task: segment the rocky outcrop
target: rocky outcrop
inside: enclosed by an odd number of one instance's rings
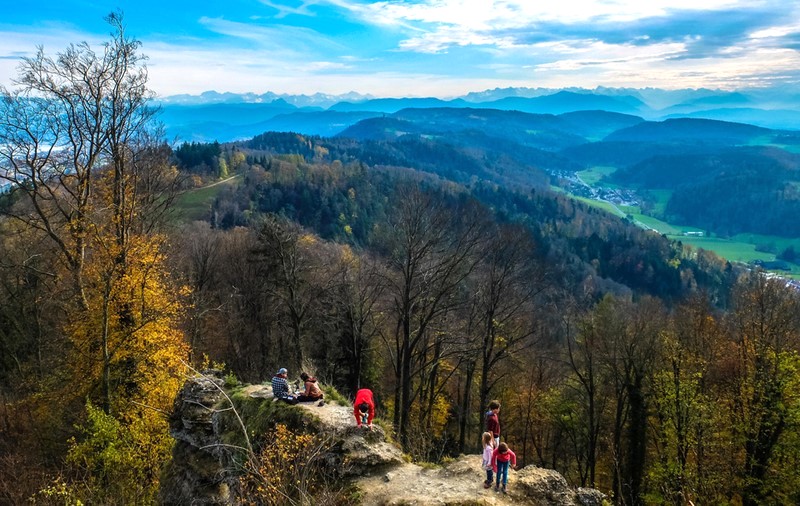
[[[275,403],[279,417],[273,423],[284,422],[296,429],[310,430],[331,435],[330,447],[324,459],[328,466],[336,471],[337,476],[348,479],[382,470],[403,463],[401,450],[387,441],[384,431],[377,425],[370,431],[354,427],[351,408],[329,404],[306,403],[290,406],[274,402],[270,386],[250,385],[239,389],[234,393],[225,388],[221,372],[210,370],[185,383],[176,400],[170,422],[170,431],[176,442],[171,460],[161,479],[160,499],[163,504],[222,505],[239,504],[236,500],[239,484],[235,470],[239,467],[235,461],[236,452],[229,443],[231,431],[241,433],[241,429],[231,410],[231,397],[249,399],[250,404]],[[245,426],[251,429],[251,421],[241,412]]]
[[[406,462],[398,448],[388,441],[382,429],[376,425],[372,431],[355,427],[351,407],[327,403],[320,405],[313,403],[286,406],[273,400],[270,387],[251,385],[237,390],[236,395],[249,400],[251,412],[263,413],[266,406],[280,408],[265,411],[292,419],[295,427],[330,435],[329,449],[324,457],[326,465],[341,479],[347,479],[358,488],[362,505],[410,504],[429,505],[508,504],[512,502],[533,505],[600,506],[606,497],[594,489],[572,489],[560,474],[552,470],[529,466],[519,471],[510,471],[508,496],[483,488],[484,472],[480,467],[480,455],[464,455],[444,466],[421,466]],[[172,461],[162,479],[160,499],[165,504],[224,505],[235,504],[239,487],[233,455],[226,443],[226,432],[231,431],[231,402],[219,371],[206,371],[203,376],[186,382],[175,404],[175,411],[171,419],[171,431],[176,440]],[[249,428],[252,421],[245,418],[244,422]]]
[[[523,496],[536,500],[534,504],[548,505],[601,506],[606,496],[595,489],[582,488],[574,489],[569,486],[565,478],[554,470],[531,466],[527,466],[516,473],[517,486]]]
[[[219,410],[225,399],[223,387],[224,383],[220,371],[208,370],[203,375],[186,382],[176,400],[170,422],[170,433],[176,439],[172,460],[168,465],[161,479],[160,499],[163,504],[224,505],[233,504],[238,482],[234,477],[224,471],[230,464],[229,455],[219,444]]]

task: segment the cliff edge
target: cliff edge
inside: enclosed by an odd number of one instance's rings
[[[248,414],[268,412],[277,418],[270,423],[290,422],[295,429],[330,435],[330,443],[325,460],[340,481],[348,481],[357,492],[358,503],[366,506],[399,504],[432,505],[504,504],[600,506],[606,497],[594,489],[571,488],[560,474],[552,470],[529,466],[517,471],[510,470],[507,496],[482,487],[485,473],[480,468],[481,455],[463,455],[443,466],[420,466],[406,461],[398,448],[388,440],[382,429],[376,425],[373,431],[355,427],[351,407],[334,404],[301,403],[293,407],[273,401],[270,386],[256,385],[243,386],[232,393],[218,371],[205,371],[203,375],[187,381],[176,400],[171,420],[171,434],[176,440],[172,459],[162,477],[160,496],[161,504],[236,505],[240,486],[236,469],[240,469],[225,433],[231,430],[231,404],[236,398],[246,399],[252,408],[239,413],[244,425],[250,428]]]

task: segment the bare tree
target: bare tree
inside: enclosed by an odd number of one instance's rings
[[[495,234],[477,274],[476,294],[473,300],[478,315],[477,319],[479,374],[479,405],[481,410],[487,406],[492,389],[501,376],[496,370],[499,363],[508,358],[517,350],[531,344],[530,338],[536,334],[535,297],[547,287],[544,270],[534,257],[534,244],[529,232],[523,226],[501,226]]]
[[[390,246],[389,261],[391,272],[387,280],[387,293],[392,299],[393,330],[390,336],[385,336],[395,374],[395,402],[393,422],[403,444],[407,443],[409,415],[414,397],[413,378],[423,363],[422,354],[432,323],[462,302],[458,297],[458,289],[477,263],[484,239],[484,222],[476,205],[471,202],[463,202],[456,210],[446,206],[443,200],[446,196],[426,193],[416,186],[402,188],[397,194],[397,203],[386,232]]]
[[[96,204],[95,188],[100,171],[110,167],[113,174],[112,197],[116,239],[122,245],[130,230],[130,222],[137,214],[128,187],[134,180],[132,166],[142,147],[147,127],[156,111],[147,105],[152,93],[148,90],[145,57],[139,53],[140,42],[127,36],[121,14],[113,13],[106,18],[112,28],[111,39],[98,55],[86,42],[70,46],[54,58],[46,55],[41,46],[34,57],[23,59],[14,91],[2,90],[2,105],[0,109],[0,176],[30,204],[10,212],[11,216],[44,233],[56,244],[72,275],[79,302],[85,307],[86,301],[83,271],[88,242],[95,226],[95,214],[101,210]]]
[[[299,368],[304,364],[304,334],[314,314],[314,309],[330,291],[338,285],[340,279],[338,267],[342,266],[337,262],[331,262],[333,255],[329,248],[313,235],[304,231],[299,225],[276,215],[268,215],[258,232],[258,245],[254,252],[262,270],[263,291],[266,295],[275,301],[275,309],[284,312],[291,333],[290,350],[292,367]]]

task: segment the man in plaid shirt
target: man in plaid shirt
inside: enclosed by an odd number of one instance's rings
[[[271,383],[274,397],[286,401],[290,401],[294,399],[290,394],[289,385],[287,377],[288,372],[286,368],[281,368],[272,378]]]

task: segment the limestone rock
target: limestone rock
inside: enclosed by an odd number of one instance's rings
[[[161,479],[160,500],[162,504],[194,504],[199,506],[232,504],[234,492],[238,483],[232,477],[220,472],[226,465],[225,453],[220,450],[215,407],[224,397],[222,389],[224,382],[220,371],[211,370],[203,372],[204,376],[187,381],[176,400],[173,413],[170,419],[170,431],[176,442],[173,451],[173,457]]]
[[[402,463],[402,454],[398,448],[384,441],[377,441],[369,442],[363,435],[351,434],[344,438],[342,448],[344,455],[344,466],[343,470],[345,476],[358,476],[377,471],[388,466],[398,465]]]
[[[585,488],[571,489],[562,475],[555,471],[530,465],[517,472],[517,481],[520,491],[535,504],[539,505],[592,506],[601,506],[607,497],[598,490]]]
[[[602,506],[607,497],[605,494],[595,489],[579,487],[576,491],[576,497],[577,503],[581,506]]]
[[[563,476],[554,470],[536,467],[531,465],[524,468],[516,473],[518,486],[527,497],[536,497],[540,502],[540,504],[555,505],[568,505],[575,504],[574,497],[574,493],[569,487]]]

